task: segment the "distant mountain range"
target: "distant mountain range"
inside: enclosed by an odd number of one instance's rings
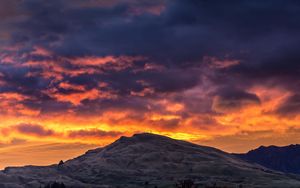
[[[290,145],[288,146],[281,147],[275,146],[270,146],[268,147],[262,146],[256,149],[252,150],[247,153],[243,154],[234,154],[238,157],[249,162],[259,164],[271,169],[288,173],[293,173],[300,174],[300,145]]]
[[[153,134],[144,133],[142,134],[137,134],[131,137],[122,137],[113,143],[105,147],[89,151],[82,155],[74,159],[48,166],[39,166],[9,167],[0,172],[0,188],[31,188],[48,187],[49,183],[57,182],[57,185],[63,185],[67,187],[78,188],[135,188],[140,187],[152,188],[185,187],[180,185],[183,181],[188,185],[184,188],[191,188],[193,184],[199,187],[244,187],[300,187],[300,177],[296,175],[292,175],[274,171],[257,164],[252,164],[240,159],[234,155],[222,151],[211,147],[202,146],[187,142]]]

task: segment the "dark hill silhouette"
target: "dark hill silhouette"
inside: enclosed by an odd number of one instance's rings
[[[296,144],[298,145],[291,145],[282,147],[274,146],[267,146],[269,147],[262,146],[256,149],[252,150],[247,153],[243,154],[235,154],[236,156],[249,162],[256,163],[264,166],[268,168],[283,172],[290,173],[300,174],[300,145]]]

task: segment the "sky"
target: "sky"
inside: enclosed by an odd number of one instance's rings
[[[0,0],[0,167],[29,164],[44,165],[71,158],[83,153],[87,150],[109,144],[123,135],[128,136],[136,133],[149,132],[168,136],[218,148],[228,152],[244,152],[262,145],[285,145],[299,143],[300,137],[300,13],[300,1],[292,0],[231,0],[225,1],[207,0],[59,0]]]

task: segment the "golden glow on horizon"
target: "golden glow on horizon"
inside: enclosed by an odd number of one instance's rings
[[[165,135],[177,139],[186,140],[200,144],[214,146],[231,152],[235,152],[245,151],[261,144],[261,141],[255,141],[256,136],[258,140],[264,138],[276,145],[276,140],[271,140],[284,133],[290,128],[297,125],[297,118],[293,120],[275,116],[267,111],[275,105],[270,101],[262,101],[261,105],[255,106],[249,106],[244,109],[215,117],[216,125],[210,125],[210,128],[197,128],[197,125],[189,124],[189,118],[182,122],[178,127],[163,128],[163,126],[158,126],[148,125],[149,122],[140,122],[130,119],[126,119],[128,112],[106,112],[104,117],[76,117],[70,113],[66,115],[56,115],[56,117],[45,117],[35,118],[33,114],[32,119],[29,116],[23,117],[6,116],[1,125],[1,143],[9,146],[1,148],[0,153],[9,154],[22,150],[22,146],[31,147],[31,144],[26,144],[11,146],[15,139],[22,140],[26,143],[37,143],[41,142],[46,143],[77,144],[81,144],[85,146],[81,151],[98,146],[102,146],[110,143],[122,135],[130,136],[135,133],[142,132],[148,132]],[[24,132],[17,130],[14,126],[25,122],[34,125],[43,125],[46,133],[41,135]],[[45,161],[53,162],[53,156],[56,151],[48,150],[49,157],[47,158],[45,154],[41,154],[36,149],[32,154],[39,158],[42,155],[45,157],[43,161],[36,161],[35,164],[47,164]],[[166,115],[158,114],[149,114],[148,119],[152,121],[171,120],[179,117],[175,115]],[[254,133],[251,137],[252,141],[248,139],[242,146],[238,144],[229,148],[230,144],[226,140],[228,136],[228,141],[233,138],[242,139],[241,136],[247,137],[251,132]],[[278,145],[285,143],[293,142],[293,137],[282,140],[278,140]],[[66,159],[80,153],[73,150],[62,159]],[[119,133],[109,135],[98,133],[97,129],[109,133],[114,131]],[[254,134],[261,131],[272,131],[265,135]],[[2,166],[10,164],[18,164],[12,161],[6,161]],[[116,124],[112,123],[110,118],[121,120]],[[32,160],[26,159],[21,164],[32,163]],[[79,132],[76,136],[70,136],[71,132]],[[54,132],[48,135],[46,130],[51,130]],[[278,102],[275,97],[272,101]],[[176,111],[182,109],[176,107]],[[224,140],[218,140],[221,136]],[[174,109],[175,105],[169,108]],[[65,150],[63,147],[58,150]]]
[[[96,83],[97,87],[91,88],[84,85],[74,84],[63,80],[63,73],[72,78],[84,73],[89,74],[106,70],[111,71],[119,71],[133,66],[136,61],[144,60],[146,57],[136,57],[122,56],[118,57],[108,56],[106,57],[89,57],[72,59],[72,63],[81,69],[69,70],[55,61],[29,61],[22,64],[16,64],[15,67],[38,68],[43,70],[40,76],[45,79],[53,78],[52,81],[58,84],[54,87],[48,87],[40,92],[60,104],[67,104],[73,107],[61,111],[60,107],[56,107],[49,113],[42,112],[40,108],[29,107],[21,103],[26,100],[35,100],[34,96],[27,95],[14,92],[4,92],[0,94],[0,117],[1,121],[0,128],[0,150],[3,154],[21,150],[22,147],[34,147],[38,144],[82,145],[85,149],[97,146],[103,146],[112,142],[123,135],[130,136],[135,133],[148,132],[165,135],[177,139],[186,140],[200,144],[214,146],[229,152],[237,152],[246,151],[263,144],[287,144],[296,142],[295,136],[300,136],[299,116],[289,117],[284,117],[274,112],[292,93],[281,88],[257,85],[246,91],[258,96],[259,100],[247,99],[235,104],[235,97],[226,101],[220,96],[213,96],[208,112],[197,112],[202,108],[189,103],[203,99],[208,100],[207,93],[213,92],[215,88],[207,79],[202,88],[196,86],[179,94],[185,98],[192,101],[179,100],[171,94],[165,94],[157,98],[147,96],[155,94],[154,88],[145,80],[135,80],[144,88],[136,91],[128,91],[129,95],[139,102],[146,100],[147,104],[140,109],[130,105],[123,108],[110,108],[93,111],[92,107],[80,109],[85,106],[84,101],[111,100],[116,100],[121,97],[110,87],[110,83],[98,80]],[[218,59],[208,59],[216,62],[212,64],[214,68],[221,68],[233,66],[240,63],[238,60],[226,61],[224,65]],[[164,67],[149,63],[133,71],[162,71]],[[51,56],[51,52],[36,47],[35,55]],[[51,155],[58,150],[64,151],[65,147],[59,147],[56,151],[49,150],[45,161],[50,160]],[[36,77],[35,73],[29,73],[26,77]],[[38,150],[34,150],[32,154],[36,153],[39,157]],[[7,84],[1,81],[0,73],[0,84]],[[188,105],[195,108],[190,110]],[[64,90],[73,92],[60,92]],[[62,62],[69,59],[63,58]]]
[[[291,119],[279,117],[271,113],[271,110],[290,94],[279,94],[279,91],[269,91],[273,94],[272,99],[264,99],[264,96],[271,94],[266,94],[266,90],[262,91],[255,88],[256,93],[263,99],[260,105],[247,106],[237,111],[219,115],[214,117],[215,121],[210,127],[198,128],[191,120],[196,117],[190,117],[182,120],[178,126],[170,127],[158,126],[160,125],[153,126],[152,122],[159,122],[176,120],[182,118],[175,113],[185,108],[180,104],[172,104],[168,101],[163,103],[169,114],[149,113],[144,121],[138,121],[134,119],[127,118],[132,113],[128,111],[116,111],[106,112],[101,116],[96,115],[85,117],[81,117],[75,116],[72,112],[50,116],[42,116],[37,117],[35,113],[26,113],[19,117],[10,115],[2,116],[1,130],[2,138],[1,142],[6,142],[10,139],[18,138],[33,141],[38,141],[70,143],[74,143],[97,144],[102,145],[110,142],[122,135],[129,135],[146,130],[146,132],[151,132],[166,135],[178,139],[201,142],[201,139],[205,141],[209,140],[213,141],[215,136],[225,136],[238,134],[239,132],[246,131],[254,132],[257,131],[268,131],[283,132],[296,126],[298,118]],[[17,126],[24,123],[32,125],[41,125],[44,130],[28,130],[20,130]],[[75,137],[70,138],[70,132],[76,132],[85,131]],[[13,99],[21,100],[22,96],[12,94],[8,96]],[[95,133],[90,133],[91,130],[107,132],[107,136]],[[110,136],[108,132],[119,132]],[[245,146],[245,150],[250,149]]]

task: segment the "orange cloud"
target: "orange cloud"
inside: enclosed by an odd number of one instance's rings
[[[59,87],[63,89],[67,89],[68,91],[68,89],[80,91],[84,91],[85,89],[85,87],[81,85],[69,84],[71,83],[65,82],[61,82],[60,84],[59,82]]]
[[[41,47],[36,46],[35,48],[34,46],[34,50],[35,51],[31,52],[31,55],[48,56],[49,56],[49,57],[53,55],[53,53],[46,49]]]
[[[50,96],[54,98],[58,101],[65,102],[69,102],[76,106],[81,104],[81,101],[88,99],[88,100],[105,99],[112,99],[116,97],[115,95],[109,92],[100,91],[96,89],[89,90],[85,91],[80,90],[80,92],[68,94],[63,94],[56,91],[58,90],[55,89],[51,90],[50,90],[43,92]],[[79,86],[72,86],[68,85],[67,87],[72,87],[78,89],[83,89]],[[66,87],[66,85],[63,86]]]
[[[3,92],[5,93],[0,93],[0,106],[1,104],[0,114],[4,114],[9,115],[7,114],[18,115],[25,115],[34,116],[39,114],[41,112],[37,109],[31,109],[27,107],[24,106],[21,102],[26,99],[29,99],[30,97],[14,92]]]
[[[75,65],[83,67],[89,67],[87,66],[94,67],[101,67],[107,70],[112,70],[119,71],[128,68],[132,66],[134,62],[144,60],[147,58],[140,56],[131,57],[133,56],[106,56],[104,57],[83,57],[71,59],[67,59],[74,65]]]

